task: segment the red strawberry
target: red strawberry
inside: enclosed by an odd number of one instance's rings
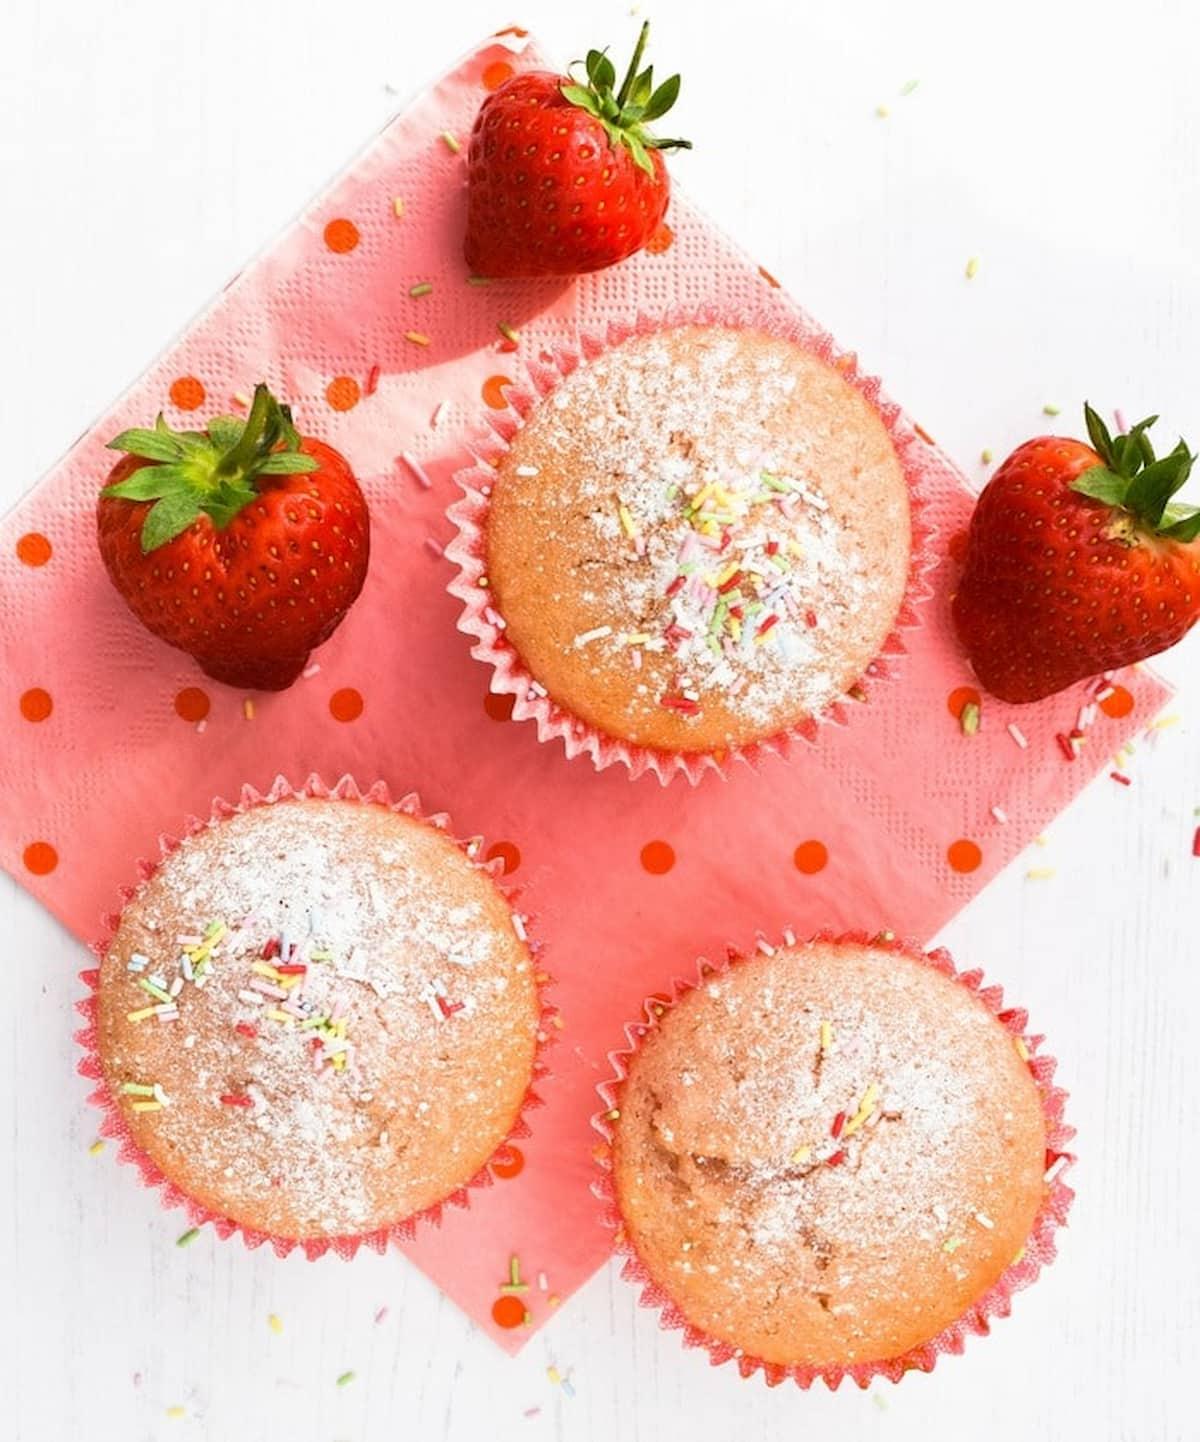
[[[472,131],[468,159],[468,213],[464,255],[473,272],[490,278],[580,273],[609,267],[641,249],[661,224],[669,199],[669,179],[659,151],[691,146],[683,140],[659,140],[644,127],[667,112],[677,99],[681,80],[676,74],[654,89],[652,67],[638,74],[649,26],[644,24],[623,84],[614,96],[615,68],[603,52],[589,51],[585,64],[587,85],[550,72],[527,72],[510,79],[483,103]]]
[[[1171,503],[1171,497],[1185,482],[1195,459],[1182,440],[1168,456],[1157,460],[1146,432],[1157,417],[1151,417],[1114,439],[1091,406],[1084,406],[1091,447],[1071,438],[1041,437],[1023,444],[1003,463],[981,495],[970,526],[964,573],[953,603],[954,624],[983,686],[1010,703],[1035,701],[1090,676],[1152,656],[1177,642],[1200,617],[1200,509]]]
[[[155,430],[131,429],[113,438],[108,447],[128,453],[113,467],[98,504],[98,538],[101,555],[112,581],[138,619],[159,638],[190,653],[215,679],[243,688],[281,690],[290,685],[305,666],[311,649],[329,637],[361,590],[369,557],[369,520],[365,499],[344,457],[319,440],[298,437],[289,411],[259,384],[247,420],[218,416],[202,432],[174,432],[159,415]]]

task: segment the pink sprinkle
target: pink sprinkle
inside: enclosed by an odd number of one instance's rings
[[[443,417],[448,406],[448,401],[442,400],[435,408],[431,416],[429,425],[431,429],[437,429]]]
[[[1130,786],[1133,783],[1130,777],[1114,770],[1110,774],[1111,779],[1126,787]]]
[[[380,367],[376,364],[371,367],[367,376],[363,392],[364,396],[369,396],[375,393],[378,383],[380,375]]]
[[[424,541],[425,548],[433,555],[439,558],[443,556],[444,552],[443,548],[438,541],[431,536],[427,536]]]
[[[1119,433],[1125,433],[1128,428],[1122,409],[1117,406],[1113,413],[1116,426]]]
[[[1106,700],[1114,694],[1115,688],[1109,683],[1103,682],[1100,687],[1095,693],[1095,702],[1100,703]]]
[[[303,670],[301,674],[303,679],[310,679],[320,672],[321,666],[319,662],[314,662]]]
[[[526,1417],[531,1418],[538,1416],[542,1410],[540,1406],[535,1406],[525,1410],[523,1415]]]
[[[400,459],[407,467],[422,489],[432,489],[433,482],[421,465],[408,451],[400,453]]]
[[[815,611],[809,610],[805,616],[806,625],[810,628],[815,628],[819,622]]]
[[[990,809],[990,813],[997,822],[1001,824],[1006,824],[1008,820],[1007,813],[998,805],[993,805]]]
[[[1019,727],[1014,723],[1008,723],[1007,730],[1014,742],[1022,749],[1027,749],[1029,745],[1028,739]]]
[[[287,990],[274,985],[265,979],[256,976],[249,983],[250,989],[276,999],[284,1000],[288,998],[289,994]]]
[[[1073,762],[1077,757],[1077,752],[1070,737],[1063,733],[1057,733],[1055,739],[1066,760]]]
[[[1193,857],[1200,857],[1200,827],[1197,828],[1193,838],[1192,851]]]
[[[374,1317],[374,1321],[376,1325],[380,1324],[386,1319],[389,1314],[389,1309],[386,1304],[378,1309]]]

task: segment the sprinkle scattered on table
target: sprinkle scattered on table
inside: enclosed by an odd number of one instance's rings
[[[919,78],[912,78],[905,82],[901,87],[899,92],[902,97],[906,97],[915,92],[920,83]]]
[[[990,465],[994,458],[993,451],[989,448],[984,448],[981,452],[980,457],[981,463],[985,465]]]
[[[340,1389],[352,1383],[356,1377],[356,1372],[353,1370],[348,1370],[339,1375],[336,1380],[336,1384]]]
[[[200,1236],[200,1228],[192,1227],[183,1232],[176,1240],[175,1244],[177,1248],[185,1248],[189,1246]]]
[[[980,265],[980,258],[977,256],[972,256],[967,260],[965,268],[965,277],[972,280],[978,273]]]
[[[443,143],[450,152],[456,155],[461,152],[461,144],[453,133],[449,131],[443,131],[440,137]]]
[[[88,1149],[89,1156],[97,1156],[105,1150],[106,1142],[102,1139],[97,1139],[92,1143]]]
[[[267,1321],[270,1329],[276,1335],[283,1333],[283,1324],[278,1315],[272,1313],[268,1315]]]
[[[1056,869],[1052,867],[1037,867],[1029,869],[1026,873],[1026,878],[1030,880],[1045,880],[1052,879],[1056,874]]]
[[[1049,402],[1043,405],[1043,414],[1050,417],[1058,416],[1061,412],[1061,407],[1055,404]]]
[[[389,1307],[383,1304],[376,1312],[374,1316],[374,1323],[378,1325],[382,1324],[389,1314]]]
[[[880,103],[876,108],[875,113],[878,118],[887,118],[890,114],[890,108],[885,104]]]
[[[186,1408],[180,1405],[173,1405],[166,1408],[166,1416],[170,1419],[175,1420],[182,1419],[186,1414]]]

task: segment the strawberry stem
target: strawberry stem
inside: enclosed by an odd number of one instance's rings
[[[178,432],[168,427],[160,412],[153,430],[136,428],[122,432],[108,443],[108,448],[125,452],[147,462],[122,480],[104,487],[103,497],[136,502],[152,502],[144,520],[140,539],[145,554],[174,539],[204,514],[217,529],[223,529],[257,496],[259,477],[308,473],[317,469],[318,461],[300,450],[301,442],[287,407],[280,404],[263,383],[256,386],[250,412],[244,421],[233,417],[214,417],[203,432]]]
[[[1153,415],[1135,424],[1129,432],[1113,437],[1097,412],[1085,402],[1085,425],[1100,463],[1082,472],[1070,485],[1073,490],[1108,505],[1128,512],[1153,534],[1186,543],[1200,537],[1200,508],[1172,503],[1171,497],[1186,483],[1196,458],[1182,438],[1168,455],[1158,459],[1147,432],[1159,417]]]
[[[637,68],[641,61],[648,38],[649,24],[648,19],[642,25],[633,55],[616,99],[619,108],[624,108],[634,83],[637,77]]]

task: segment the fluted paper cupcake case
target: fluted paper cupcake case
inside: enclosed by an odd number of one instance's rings
[[[202,1205],[174,1184],[132,1139],[118,1103],[106,1083],[98,1046],[96,1002],[100,973],[98,966],[79,973],[90,994],[75,1007],[86,1023],[74,1036],[85,1054],[76,1070],[98,1084],[87,1100],[104,1114],[98,1135],[119,1143],[118,1160],[136,1169],[144,1186],[158,1189],[163,1208],[184,1207],[192,1227],[211,1224],[222,1240],[238,1233],[249,1250],[268,1243],[281,1258],[300,1248],[311,1261],[330,1251],[348,1261],[362,1245],[382,1254],[390,1244],[412,1240],[419,1225],[438,1225],[445,1207],[467,1208],[472,1190],[492,1184],[491,1164],[511,1142],[531,1135],[526,1113],[544,1104],[533,1087],[548,1074],[544,1054],[556,1036],[548,1024],[556,1009],[545,999],[548,980],[538,981],[541,1016],[531,1081],[509,1134],[475,1175],[439,1202],[375,1230],[359,1234],[303,1239],[281,1236],[253,1229]],[[446,813],[424,813],[415,791],[393,802],[386,783],[379,781],[363,792],[349,775],[328,786],[314,773],[295,789],[280,775],[265,794],[246,784],[235,803],[214,799],[208,819],[188,818],[179,836],[160,835],[158,860],[137,862],[138,885],[121,888],[122,908],[155,873],[162,862],[186,839],[238,813],[295,799],[334,799],[379,806],[423,821],[451,835]],[[511,906],[520,892],[501,883],[502,861],[476,861],[484,843],[481,837],[464,841],[454,838],[476,867],[489,872]],[[102,960],[111,944],[121,917],[119,912],[103,918],[101,936],[90,948]],[[530,935],[528,944],[536,965],[540,946]],[[532,917],[521,911],[527,930]]]
[[[1067,1093],[1053,1084],[1056,1059],[1036,1053],[1045,1038],[1027,1033],[1028,1018],[1025,1010],[1005,1007],[1001,987],[984,985],[981,970],[958,972],[945,948],[926,952],[918,946],[890,936],[825,930],[807,939],[812,942],[874,945],[928,965],[973,993],[1028,1053],[1028,1065],[1040,1096],[1046,1134],[1046,1178],[1043,1198],[1022,1254],[966,1312],[922,1345],[891,1358],[851,1365],[780,1364],[768,1362],[707,1334],[690,1324],[664,1288],[653,1280],[625,1230],[615,1190],[611,1160],[614,1131],[607,1114],[619,1105],[620,1089],[628,1073],[628,1062],[665,1012],[688,991],[754,955],[730,948],[726,960],[714,963],[700,957],[695,978],[671,980],[670,993],[653,994],[643,1002],[643,1019],[628,1023],[624,1029],[628,1046],[608,1054],[614,1075],[596,1087],[605,1107],[591,1119],[604,1141],[594,1154],[600,1173],[592,1191],[604,1203],[603,1224],[614,1232],[614,1252],[624,1258],[622,1277],[641,1286],[641,1305],[658,1310],[663,1330],[682,1330],[685,1347],[706,1349],[712,1366],[735,1361],[743,1378],[760,1371],[769,1387],[790,1379],[805,1389],[820,1379],[833,1391],[848,1377],[862,1389],[879,1377],[896,1383],[907,1371],[932,1371],[940,1355],[961,1353],[968,1335],[987,1335],[993,1318],[1009,1316],[1013,1294],[1031,1284],[1056,1255],[1055,1233],[1064,1225],[1074,1194],[1063,1178],[1076,1159],[1067,1149],[1075,1131],[1062,1120]],[[767,951],[768,943],[760,938],[756,950]]]
[[[928,575],[940,559],[933,548],[934,529],[929,514],[930,445],[883,393],[881,380],[859,371],[856,354],[838,349],[831,335],[788,308],[780,306],[733,312],[717,309],[679,311],[581,332],[574,344],[543,350],[538,358],[516,363],[517,377],[505,390],[507,408],[486,414],[470,447],[473,463],[454,474],[463,495],[446,513],[458,532],[444,552],[457,571],[447,590],[464,604],[457,628],[475,638],[470,654],[492,668],[492,692],[514,696],[513,719],[535,721],[540,741],[561,740],[568,757],[589,756],[598,771],[616,763],[627,767],[632,778],[652,771],[663,785],[680,775],[694,785],[709,771],[726,777],[734,760],[756,766],[764,755],[786,755],[794,743],[816,743],[822,723],[845,724],[849,706],[868,701],[874,685],[895,675],[896,659],[905,653],[904,633],[920,625],[919,603],[933,594]],[[503,623],[482,580],[486,575],[486,519],[495,468],[533,407],[581,364],[633,337],[690,324],[762,331],[789,341],[830,363],[874,407],[893,442],[908,485],[912,534],[908,584],[892,630],[858,683],[858,698],[840,697],[819,713],[766,738],[714,752],[683,753],[640,746],[593,727],[545,694],[505,634]]]

